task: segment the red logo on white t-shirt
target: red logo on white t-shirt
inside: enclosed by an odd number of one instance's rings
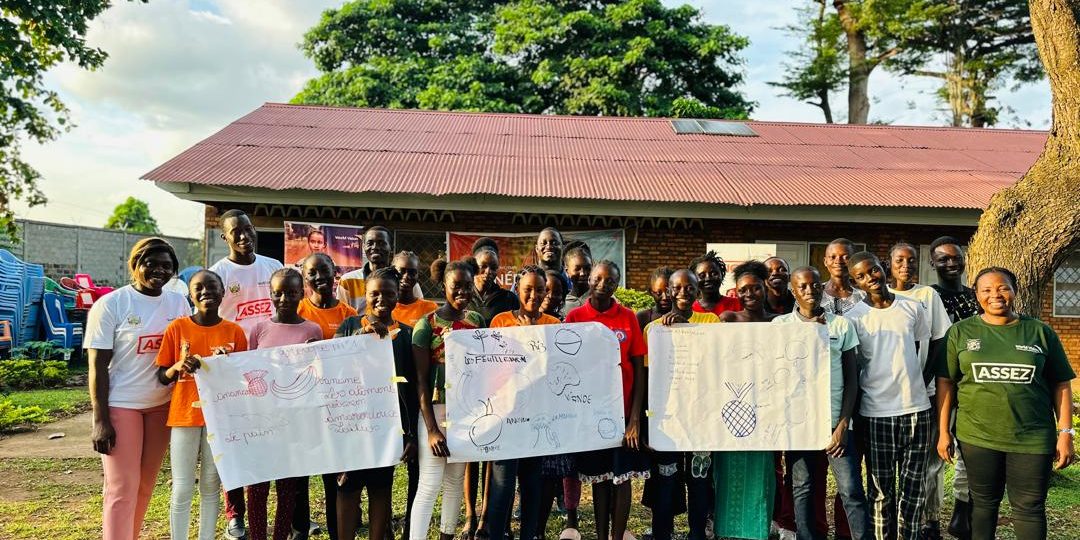
[[[270,299],[260,299],[242,303],[237,306],[237,311],[236,322],[248,318],[255,317],[270,316],[272,313],[272,305]]]
[[[160,350],[163,337],[163,334],[156,334],[154,335],[150,335],[140,336],[138,340],[137,354],[156,352]]]

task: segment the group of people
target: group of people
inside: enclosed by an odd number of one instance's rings
[[[470,258],[432,263],[432,277],[445,291],[441,304],[425,299],[417,283],[421,261],[412,251],[392,252],[390,231],[378,225],[363,234],[364,267],[336,278],[334,261],[324,253],[313,253],[296,269],[256,253],[257,234],[247,214],[230,209],[219,222],[230,255],[190,277],[187,297],[166,290],[179,265],[171,245],[155,237],[137,242],[128,261],[133,283],[104,296],[90,309],[85,334],[94,422],[92,441],[104,468],[103,538],[136,540],[166,451],[171,455],[171,538],[187,539],[196,478],[199,490],[199,539],[214,539],[222,494],[193,377],[203,356],[372,333],[391,340],[399,390],[408,489],[402,538],[426,539],[440,492],[439,539],[453,539],[464,504],[466,538],[509,538],[515,498],[520,506],[518,539],[542,539],[555,502],[568,512],[564,539],[580,539],[577,511],[583,483],[591,486],[596,538],[626,538],[634,478],[646,480],[642,503],[651,509],[653,539],[671,540],[675,514],[687,513],[690,537],[768,538],[771,526],[800,539],[826,539],[826,484],[830,468],[836,481],[836,535],[853,539],[940,538],[944,462],[955,463],[955,511],[946,529],[958,538],[993,539],[1006,485],[1018,539],[1046,538],[1045,501],[1052,467],[1062,468],[1074,461],[1070,381],[1074,376],[1057,335],[1045,323],[1015,312],[1016,277],[1005,268],[980,269],[971,288],[964,286],[965,262],[960,240],[944,236],[931,245],[930,256],[939,284],[918,285],[918,250],[903,242],[892,247],[885,261],[841,238],[829,243],[824,261],[828,277],[809,265],[792,270],[781,258],[745,262],[732,269],[735,289],[723,291],[726,263],[710,251],[680,268],[658,268],[648,281],[654,307],[635,313],[614,299],[622,271],[614,261],[594,260],[587,244],[565,242],[554,227],[539,232],[534,264],[520,269],[510,290],[498,286],[499,244],[487,237],[475,242]],[[831,439],[823,450],[778,452],[659,452],[649,449],[646,429],[647,339],[649,325],[769,322],[823,324],[829,334]],[[451,463],[442,427],[446,419],[444,337],[454,330],[590,321],[609,327],[619,339],[626,440],[619,448],[485,463]],[[275,480],[277,502],[271,530],[267,514],[268,482],[225,492],[226,535],[231,538],[307,538],[311,522],[308,477]],[[366,489],[369,538],[391,538],[394,467],[323,474],[328,534],[331,539],[353,539],[361,521],[361,493]]]

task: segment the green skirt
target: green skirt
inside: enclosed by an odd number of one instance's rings
[[[715,494],[715,534],[719,537],[759,540],[766,540],[769,536],[776,484],[774,453],[766,451],[740,451],[736,452],[713,452],[713,458]]]

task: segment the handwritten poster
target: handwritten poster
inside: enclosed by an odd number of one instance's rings
[[[733,324],[676,325],[669,327],[653,324],[648,335],[649,354],[648,421],[650,447],[664,451],[773,450],[817,450],[825,448],[831,434],[830,399],[830,361],[827,331],[824,325],[797,323],[741,323]]]
[[[391,340],[367,335],[204,358],[202,367],[195,375],[213,457],[226,490],[270,480],[396,465],[402,452],[401,426]]]
[[[619,344],[614,333],[598,322],[455,331],[446,338],[447,424],[445,432],[452,462],[485,461],[577,452],[615,447],[621,445],[625,430],[621,381]]]

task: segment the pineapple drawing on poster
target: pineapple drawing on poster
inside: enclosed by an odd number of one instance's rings
[[[453,462],[523,458],[615,447],[621,444],[625,429],[622,399],[619,344],[613,332],[598,323],[568,324],[454,331],[446,337],[446,392],[447,420],[445,434]]]
[[[831,433],[830,416],[830,363],[827,331],[824,325],[806,324],[743,323],[739,324],[652,326],[647,340],[649,347],[648,427],[652,449],[664,451],[785,450],[819,450],[826,447]]]

